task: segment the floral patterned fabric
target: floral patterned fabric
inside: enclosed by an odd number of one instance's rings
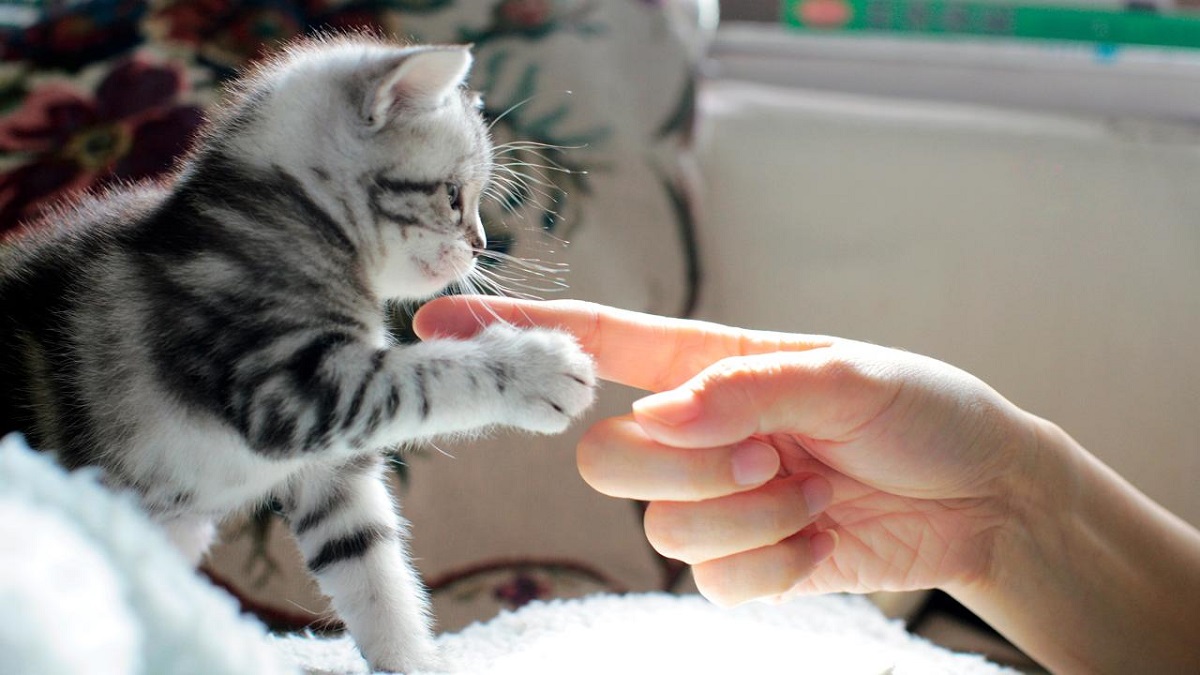
[[[322,31],[364,29],[418,41],[474,43],[478,60],[471,85],[484,92],[497,141],[523,141],[504,156],[507,161],[542,165],[534,189],[516,190],[506,204],[492,204],[484,217],[495,247],[503,251],[527,242],[519,252],[542,258],[549,241],[577,240],[588,220],[608,220],[604,227],[581,235],[609,254],[631,258],[623,274],[592,275],[590,265],[574,266],[587,280],[574,286],[613,291],[596,298],[675,314],[692,308],[698,281],[689,200],[677,156],[689,144],[694,100],[693,65],[702,42],[692,2],[537,0],[454,2],[450,0],[158,0],[146,3],[117,0],[35,3],[6,1],[0,9],[0,238],[71,192],[167,175],[201,121],[203,109],[216,100],[222,83],[284,39]],[[588,202],[628,206],[637,219],[615,226],[606,210],[588,207]],[[520,235],[538,228],[552,239]],[[574,263],[570,254],[554,262]]]
[[[560,286],[570,287],[566,295],[657,313],[686,314],[695,302],[699,273],[694,238],[689,160],[697,62],[708,36],[700,16],[715,16],[715,0],[75,0],[40,2],[0,0],[0,246],[50,205],[74,192],[168,176],[227,79],[289,37],[323,31],[365,29],[410,41],[473,43],[476,58],[471,85],[482,92],[503,163],[533,178],[484,210],[491,248],[538,262],[538,268],[507,272],[509,291],[549,297]],[[675,589],[685,581],[683,565],[656,557],[642,539],[638,505],[600,498],[579,481],[573,468],[572,436],[545,439],[514,436],[440,450],[464,458],[453,462],[429,448],[407,456],[397,488],[415,530],[413,546],[444,627],[455,627],[538,598],[575,595],[597,590]],[[207,569],[270,623],[288,627],[310,623],[326,611],[277,521],[262,517],[229,529]],[[595,416],[626,411],[632,393],[614,390],[605,393]]]

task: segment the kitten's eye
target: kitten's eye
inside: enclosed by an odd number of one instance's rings
[[[447,197],[451,208],[457,211],[461,210],[462,205],[461,200],[461,188],[457,183],[449,182],[446,186]]]

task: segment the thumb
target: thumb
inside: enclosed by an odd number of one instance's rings
[[[845,441],[889,406],[899,389],[899,379],[889,376],[887,370],[833,346],[802,352],[782,352],[726,358],[712,365],[679,387],[643,398],[633,404],[634,417],[652,439],[669,446],[702,448],[734,443],[757,434],[790,433],[827,441]]]

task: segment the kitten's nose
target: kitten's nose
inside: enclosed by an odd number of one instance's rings
[[[467,241],[472,250],[474,257],[478,257],[486,248],[486,238],[485,233],[481,219],[477,211],[472,216],[466,219],[465,224],[468,228]]]

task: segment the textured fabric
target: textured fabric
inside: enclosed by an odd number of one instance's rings
[[[257,622],[240,615],[236,603],[198,577],[157,528],[153,526],[127,496],[114,495],[99,484],[91,472],[65,473],[46,456],[32,452],[16,434],[0,440],[0,604],[11,617],[0,625],[0,652],[3,656],[3,672],[10,675],[75,675],[79,673],[130,675],[169,673],[181,675],[265,675],[294,672],[289,664],[267,648],[264,628]]]
[[[889,621],[863,598],[840,596],[801,599],[779,607],[754,604],[723,611],[695,596],[646,595],[594,596],[582,600],[539,602],[440,639],[448,672],[478,675],[558,673],[837,673],[847,675],[928,675],[932,674],[993,675],[1013,672],[973,655],[953,653],[906,633],[900,623]],[[274,639],[275,647],[310,674],[367,673],[367,667],[347,640],[289,637]]]
[[[66,474],[45,456],[34,453],[17,436],[0,441],[0,600],[19,620],[0,624],[0,651],[6,675],[142,674],[255,675],[302,672],[332,674],[369,672],[349,638],[331,640],[300,635],[268,637],[259,623],[238,614],[231,598],[197,578],[129,498],[106,491],[89,471]],[[911,635],[862,598],[835,596],[803,599],[779,606],[752,604],[732,610],[722,610],[697,597],[634,593],[626,596],[596,595],[576,601],[538,602],[439,639],[447,672],[468,674],[595,672],[827,672],[877,674],[882,672],[987,674],[1008,672],[978,657],[948,652]]]

